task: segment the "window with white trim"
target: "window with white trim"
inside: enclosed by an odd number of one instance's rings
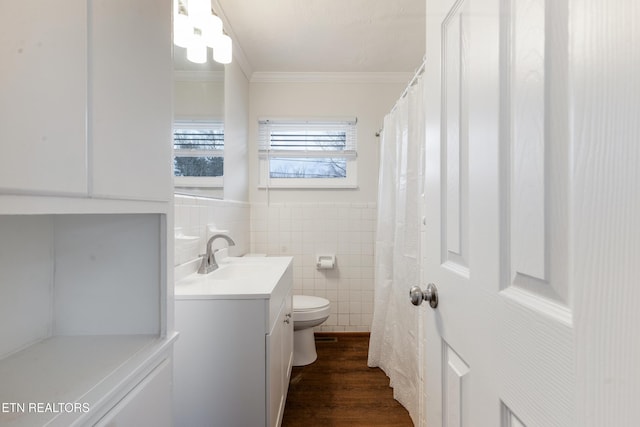
[[[308,120],[282,119],[259,119],[260,187],[279,188],[357,188],[357,119]]]
[[[175,185],[183,187],[222,187],[223,183],[224,161],[224,126],[222,122],[180,121],[175,121],[174,126],[174,132],[173,136]]]

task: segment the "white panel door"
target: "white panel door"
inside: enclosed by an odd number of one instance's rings
[[[574,426],[575,400],[574,334],[570,296],[568,238],[568,157],[566,79],[567,15],[561,3],[539,0],[427,0],[426,125],[425,209],[423,283],[435,283],[439,293],[439,306],[426,314],[426,415],[428,427]]]

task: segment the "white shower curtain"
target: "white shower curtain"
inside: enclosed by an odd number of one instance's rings
[[[422,394],[420,389],[419,336],[419,310],[411,305],[408,296],[409,287],[420,282],[420,225],[422,162],[424,139],[424,125],[423,84],[421,78],[417,78],[417,83],[409,88],[406,95],[399,100],[393,110],[385,117],[381,145],[375,266],[375,286],[374,311],[369,349],[368,366],[379,367],[390,377],[390,384],[394,390],[394,396],[408,411],[415,425],[419,424],[419,400]]]

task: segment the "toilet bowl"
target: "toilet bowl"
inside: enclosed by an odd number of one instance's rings
[[[298,295],[293,295],[293,302],[294,340],[294,351],[293,366],[304,366],[313,363],[317,358],[313,327],[320,325],[329,317],[330,311],[330,301],[324,298],[314,296]]]

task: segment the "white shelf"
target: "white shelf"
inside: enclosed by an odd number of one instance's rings
[[[68,197],[53,194],[49,196],[22,194],[22,195],[0,194],[0,215],[74,214],[90,214],[155,213],[166,214],[172,211],[172,205],[167,202],[93,198],[68,196]]]
[[[171,344],[177,338],[175,334],[166,338],[147,335],[58,336],[49,338],[11,355],[0,361],[0,413],[0,426],[35,426],[39,425],[58,426],[84,425],[88,420],[94,422],[105,414],[96,413],[97,408],[104,408],[104,403],[114,399],[122,399],[118,394],[139,382],[162,359],[168,357]],[[80,409],[67,412],[59,404],[84,404],[88,411]],[[49,412],[45,406],[39,409],[33,405],[51,404]],[[22,408],[15,405],[11,408],[6,404],[23,404]]]

